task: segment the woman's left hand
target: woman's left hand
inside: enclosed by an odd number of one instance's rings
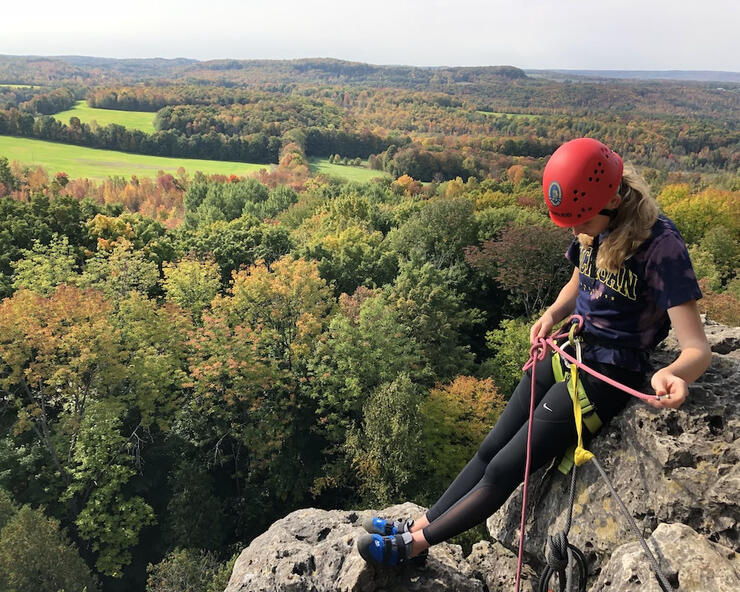
[[[655,373],[651,380],[651,386],[661,398],[646,401],[652,406],[658,408],[678,408],[683,404],[688,395],[688,385],[686,381],[667,370],[667,368],[663,368]]]

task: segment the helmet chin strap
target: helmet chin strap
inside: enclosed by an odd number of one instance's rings
[[[618,210],[619,209],[608,209],[606,208],[599,211],[599,215],[603,215],[608,216],[612,221],[617,216]]]

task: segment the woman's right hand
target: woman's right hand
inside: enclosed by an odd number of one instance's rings
[[[550,333],[555,323],[552,315],[547,312],[545,312],[532,326],[530,330],[530,344],[534,345],[539,337],[547,337]]]

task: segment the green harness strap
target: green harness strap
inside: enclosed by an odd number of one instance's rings
[[[564,372],[562,367],[560,355],[556,352],[553,352],[552,361],[552,366],[554,377],[557,382],[567,381],[569,393],[575,404],[576,396],[574,396],[574,382],[577,383],[577,401],[580,408],[580,414],[582,417],[582,421],[591,434],[594,434],[602,427],[603,423],[595,411],[595,407],[586,394],[582,381],[577,380],[577,368],[573,366],[573,371]],[[579,444],[571,447],[566,451],[557,469],[564,474],[568,473],[575,463],[576,448],[581,445],[580,430],[578,428],[579,436]],[[580,427],[577,422],[577,428]]]

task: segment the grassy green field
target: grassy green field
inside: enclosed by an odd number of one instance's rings
[[[58,120],[68,125],[70,117],[75,116],[79,118],[82,123],[91,123],[94,119],[101,126],[112,124],[116,124],[121,125],[127,128],[140,130],[146,133],[154,133],[155,129],[153,125],[154,113],[146,112],[102,109],[92,108],[87,105],[86,101],[78,101],[73,108],[53,115]]]
[[[190,174],[200,171],[206,174],[246,175],[262,168],[269,168],[270,165],[221,161],[169,158],[125,153],[24,138],[0,136],[0,156],[5,156],[10,161],[17,161],[29,165],[41,165],[51,175],[61,171],[66,172],[70,178],[86,177],[92,179],[102,179],[112,176],[121,176],[128,177],[133,174],[143,177],[147,176],[152,177],[160,170],[174,174],[179,167],[183,167]]]
[[[310,158],[309,163],[310,169],[312,174],[324,174],[344,178],[351,181],[366,182],[374,178],[382,177],[386,177],[389,175],[382,171],[373,170],[368,168],[345,165],[332,164],[326,159]]]

